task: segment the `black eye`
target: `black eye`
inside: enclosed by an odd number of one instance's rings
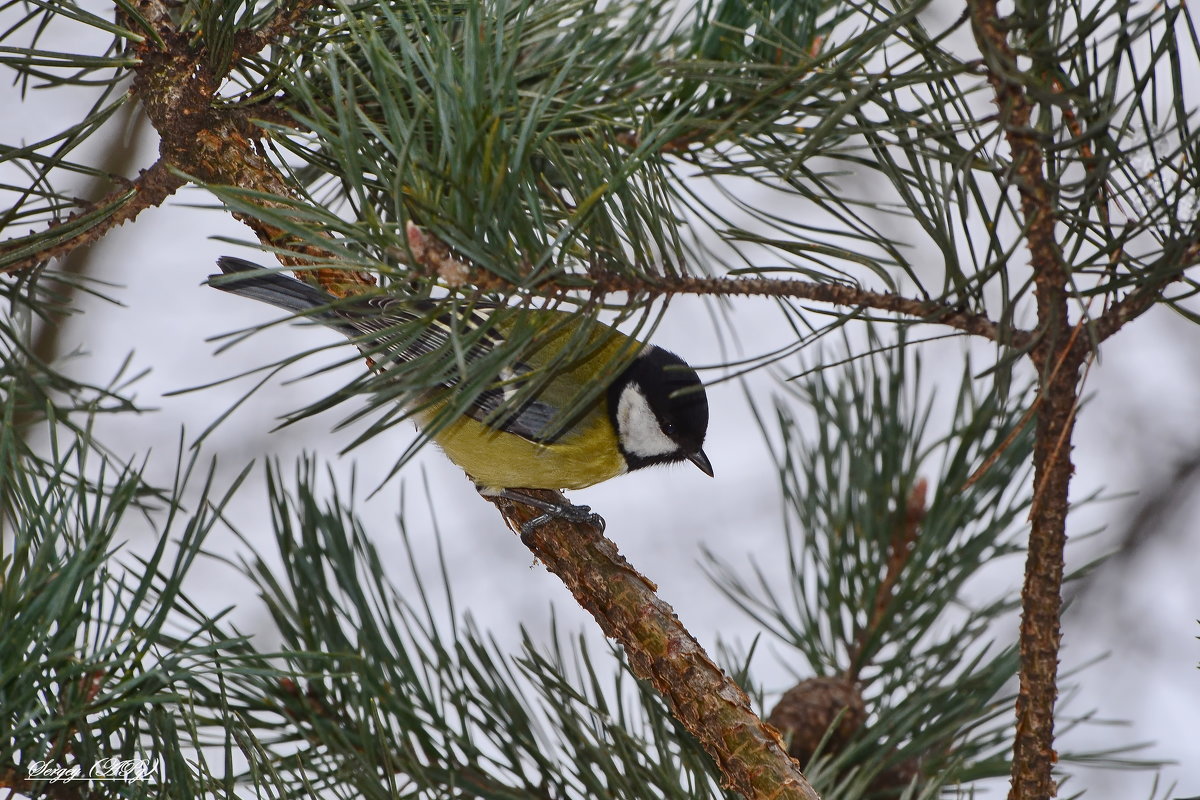
[[[662,432],[669,436],[673,436],[675,432],[675,428],[676,426],[672,423],[668,422],[662,425]]]

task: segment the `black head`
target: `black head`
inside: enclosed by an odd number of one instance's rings
[[[694,370],[674,354],[650,345],[609,388],[609,409],[622,451],[631,470],[655,464],[689,460],[708,475],[714,474],[702,448],[709,417],[707,399],[701,382]]]

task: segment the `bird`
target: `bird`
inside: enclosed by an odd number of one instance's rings
[[[640,342],[603,323],[594,322],[579,355],[553,363],[566,347],[578,346],[580,317],[565,311],[525,308],[489,326],[488,313],[501,307],[477,304],[468,312],[440,312],[435,302],[398,294],[367,294],[340,299],[317,287],[238,257],[224,256],[216,261],[222,273],[208,276],[207,285],[231,294],[261,301],[335,329],[357,345],[374,369],[382,374],[442,350],[453,359],[452,331],[478,326],[464,355],[468,366],[492,354],[517,323],[554,332],[523,354],[524,360],[504,364],[493,384],[478,392],[461,415],[434,427],[430,436],[450,460],[461,468],[484,496],[503,496],[544,512],[523,527],[523,533],[555,517],[592,523],[603,529],[604,521],[586,506],[548,502],[523,493],[522,489],[576,490],[654,465],[689,461],[710,477],[715,473],[703,447],[710,417],[705,387],[693,368],[673,353],[652,344]],[[419,427],[431,425],[460,386],[453,375],[429,391],[426,400],[411,410]],[[610,366],[624,351],[636,354],[615,376]],[[401,337],[387,334],[405,323],[418,323]],[[524,382],[533,382],[525,398],[519,391]]]

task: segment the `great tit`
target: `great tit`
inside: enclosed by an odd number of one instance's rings
[[[518,489],[580,489],[643,467],[687,460],[711,477],[714,471],[702,448],[708,422],[708,403],[699,377],[682,359],[657,346],[640,343],[606,325],[595,323],[582,355],[553,373],[532,396],[508,411],[514,389],[523,376],[532,376],[572,340],[570,324],[528,353],[526,362],[507,365],[500,373],[501,382],[479,393],[466,412],[433,433],[432,440],[474,481],[481,494],[503,495],[559,516],[604,524],[585,507],[551,505],[519,493]],[[380,372],[447,346],[453,321],[432,314],[432,303],[394,295],[339,299],[308,284],[233,256],[217,260],[223,275],[209,275],[209,284],[223,291],[262,301],[334,328],[351,339]],[[636,355],[623,371],[605,378],[611,382],[565,423],[560,417],[621,352],[632,347]],[[438,400],[438,393],[451,394],[456,386],[448,380],[414,414],[419,425],[429,424],[448,400]],[[468,362],[485,357],[505,333],[505,322],[471,346],[466,355]],[[394,342],[387,339],[388,328],[420,319],[428,321],[419,334]],[[521,313],[535,316],[525,321],[546,329],[563,321],[568,312],[541,310]],[[485,317],[458,321],[466,325],[486,323]]]

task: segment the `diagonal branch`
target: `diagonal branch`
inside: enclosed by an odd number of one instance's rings
[[[52,258],[66,255],[79,247],[89,245],[103,237],[114,228],[134,219],[145,209],[158,206],[185,184],[186,180],[170,170],[167,164],[161,158],[148,169],[143,170],[135,180],[112,190],[97,201],[88,204],[61,221],[51,222],[48,231],[100,211],[128,197],[114,212],[96,224],[87,227],[69,238],[39,249],[35,252],[0,268],[0,273],[10,273],[29,268]],[[20,245],[19,239],[0,244],[0,257]]]
[[[1181,277],[1183,270],[1200,262],[1200,244],[1193,244],[1186,251],[1181,259],[1179,268],[1165,273],[1161,278],[1148,280],[1139,285],[1113,304],[1091,324],[1092,335],[1097,343],[1106,340],[1118,331],[1126,324],[1147,311],[1161,299],[1163,292],[1168,285]]]
[[[634,569],[603,534],[593,525],[555,520],[533,529],[521,539],[536,557],[563,581],[578,603],[593,616],[606,634],[622,644],[634,673],[648,682],[668,700],[673,714],[713,758],[729,785],[749,800],[821,800],[802,773],[799,764],[788,755],[778,732],[753,713],[746,692],[718,667],[678,619],[670,606],[656,595],[656,586]],[[540,513],[527,506],[497,497],[488,497],[516,529]],[[560,501],[562,496],[522,489],[524,493]]]

